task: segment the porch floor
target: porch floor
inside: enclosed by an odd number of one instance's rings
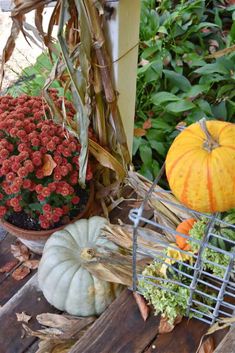
[[[195,319],[185,319],[179,324],[175,328],[172,333],[162,334],[158,334],[159,322],[159,317],[151,314],[145,323],[140,315],[138,308],[131,292],[126,289],[94,323],[72,349],[70,353],[188,353],[195,353],[199,344],[201,337],[208,329],[207,325]],[[35,269],[27,277],[20,281],[17,281],[12,278],[11,273],[0,273],[0,353],[33,353],[37,351],[38,347],[38,342],[35,337],[26,337],[21,322],[17,322],[16,313],[25,312],[32,317],[28,325],[33,329],[39,328],[36,319],[36,315],[47,312],[54,313],[58,313],[58,311],[47,303],[37,286],[37,275]],[[5,264],[14,259],[11,253],[10,246],[16,242],[16,238],[9,234],[4,237],[0,238],[0,268]],[[126,201],[122,206],[115,210],[112,215],[112,223],[117,222],[118,217],[127,223],[128,209]],[[227,332],[225,331],[217,331],[214,335],[215,346],[217,346]],[[34,255],[36,259],[39,255]]]

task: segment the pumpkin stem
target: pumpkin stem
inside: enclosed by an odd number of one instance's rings
[[[94,256],[95,258],[95,250],[91,248],[83,248],[80,253],[80,256],[83,260],[88,261],[92,259]]]
[[[220,146],[218,142],[213,138],[208,130],[207,126],[206,125],[206,120],[207,119],[203,118],[199,121],[200,126],[206,137],[206,139],[203,144],[203,148],[207,151],[210,152],[214,149]]]

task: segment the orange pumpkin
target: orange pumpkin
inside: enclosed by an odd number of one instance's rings
[[[176,229],[176,231],[185,235],[189,236],[189,232],[192,228],[194,224],[196,221],[196,219],[190,218],[191,219],[187,219],[179,224]],[[180,249],[185,250],[190,250],[190,246],[187,242],[187,239],[179,235],[176,235],[176,243]]]
[[[235,124],[219,121],[206,121],[203,118],[199,123],[195,123],[189,126],[176,137],[170,148],[166,158],[166,174],[171,189],[176,198],[189,208],[197,211],[210,213],[227,211],[235,206]]]

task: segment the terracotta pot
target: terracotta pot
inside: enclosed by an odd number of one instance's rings
[[[36,253],[41,254],[46,241],[51,234],[64,228],[66,225],[61,226],[53,229],[47,230],[27,230],[18,227],[14,225],[3,219],[0,219],[0,225],[7,231],[13,235],[19,238],[19,240],[23,243],[30,249]],[[94,184],[90,182],[90,192],[88,200],[86,206],[83,211],[76,216],[70,223],[73,223],[79,219],[88,217],[89,215],[94,198]]]

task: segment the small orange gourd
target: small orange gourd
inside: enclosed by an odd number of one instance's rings
[[[194,224],[196,221],[196,219],[190,218],[191,219],[187,219],[179,224],[176,229],[176,231],[185,235],[189,236],[189,232],[192,228]],[[176,235],[176,243],[180,249],[185,250],[190,250],[190,246],[187,242],[187,239],[179,235]]]
[[[180,201],[186,206],[196,211],[208,213],[223,212],[235,207],[235,124],[223,121],[216,120],[210,121],[203,119],[198,123],[194,123],[181,132],[173,142],[166,157],[166,173],[170,188],[175,196]]]

